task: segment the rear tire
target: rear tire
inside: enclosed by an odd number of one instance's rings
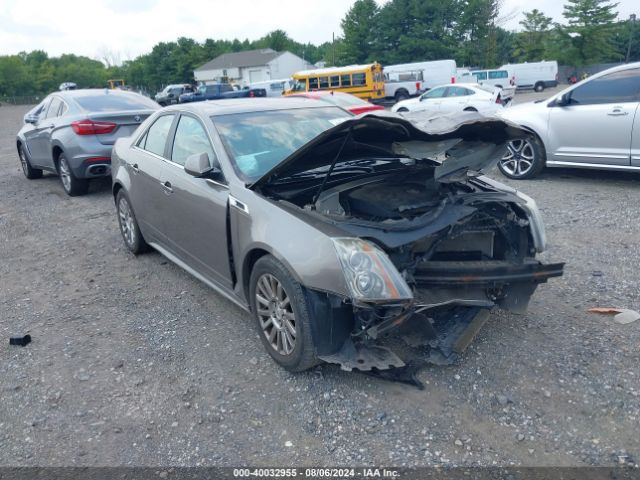
[[[521,180],[533,178],[539,174],[543,169],[545,164],[545,155],[543,146],[537,137],[533,136],[529,136],[522,139],[513,140],[508,143],[508,149],[505,155],[498,163],[498,167],[502,174],[509,178]]]
[[[539,82],[535,84],[534,89],[537,92],[543,92],[545,88],[544,84],[541,82]]]
[[[149,248],[141,232],[136,218],[128,198],[124,191],[121,188],[116,195],[116,201],[117,215],[120,229],[125,245],[129,251],[136,255],[146,252]]]
[[[315,355],[315,346],[311,332],[311,316],[308,309],[306,296],[301,286],[282,263],[269,254],[260,258],[253,267],[250,280],[250,303],[256,326],[263,344],[273,360],[288,371],[297,372],[307,370],[320,362]]]
[[[463,110],[463,111],[468,112],[477,112],[478,110],[474,107],[468,107]]]
[[[398,109],[397,112],[402,113],[410,111],[406,108],[406,107],[402,107]]]
[[[66,158],[64,153],[60,153],[58,160],[58,171],[61,182],[66,193],[70,196],[79,196],[84,195],[88,192],[89,182],[87,179],[80,179],[75,176]]]
[[[31,164],[22,144],[18,145],[18,153],[22,168],[24,176],[28,179],[35,179],[43,177],[43,172],[41,169],[37,169],[31,166]]]
[[[397,102],[410,98],[410,97],[409,93],[405,90],[400,90],[396,92],[394,97],[396,102]]]

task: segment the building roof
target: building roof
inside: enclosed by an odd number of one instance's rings
[[[226,53],[219,56],[199,67],[194,71],[203,71],[219,69],[261,66],[268,64],[272,60],[281,55],[284,52],[277,52],[269,48],[264,49],[260,49],[229,53]]]

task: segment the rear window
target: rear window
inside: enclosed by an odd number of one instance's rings
[[[86,95],[75,97],[74,100],[85,110],[94,112],[111,111],[142,110],[140,109],[158,109],[159,107],[155,102],[140,95],[135,94],[95,93],[97,94]]]
[[[345,107],[352,107],[356,106],[361,107],[364,105],[368,105],[369,103],[359,98],[352,95],[346,94],[343,95],[336,94],[332,95],[325,95],[318,98],[325,100],[330,103],[340,106]]]

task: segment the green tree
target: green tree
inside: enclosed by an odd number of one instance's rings
[[[534,9],[529,12],[524,12],[524,19],[519,22],[523,29],[516,37],[514,55],[517,60],[523,62],[539,61],[544,59],[547,48],[547,41],[550,28],[552,24],[552,18],[545,16],[540,10]]]
[[[617,3],[613,4],[608,0],[569,0],[564,6],[563,16],[568,20],[567,32],[572,38],[572,44],[574,51],[574,65],[581,66],[610,60],[615,57],[615,49],[612,42],[613,36],[613,22],[617,16],[616,8]]]
[[[457,26],[459,43],[457,54],[458,63],[462,65],[491,67],[497,65],[497,31],[498,27],[496,23],[498,17],[500,4],[500,0],[460,0],[460,13]]]
[[[372,60],[372,56],[378,23],[379,8],[374,0],[357,0],[348,12],[342,21],[341,25],[344,35],[342,40],[344,51],[344,61],[348,63],[364,63]]]

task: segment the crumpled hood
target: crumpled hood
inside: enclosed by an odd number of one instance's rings
[[[341,148],[346,136],[350,134],[352,142],[373,146],[389,154],[423,160],[436,161],[435,180],[448,181],[471,172],[480,172],[486,167],[496,163],[502,156],[508,140],[522,137],[527,131],[506,120],[495,117],[486,117],[474,112],[466,112],[427,117],[422,113],[399,114],[383,111],[361,115],[345,121],[325,131],[294,152],[248,187],[253,189],[271,182],[298,173],[331,165]],[[457,157],[452,155],[445,159],[442,155],[462,141],[471,142],[476,146],[471,151],[467,148],[464,156]]]

